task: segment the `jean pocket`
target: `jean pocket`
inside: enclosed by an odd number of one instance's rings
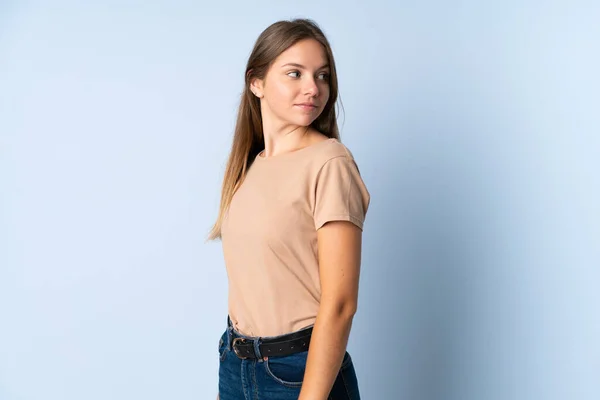
[[[228,351],[227,336],[227,332],[225,332],[221,337],[219,340],[218,352],[220,361],[224,361],[226,357]]]
[[[351,365],[352,361],[352,359],[349,353],[346,350],[340,369],[343,370],[347,368]]]
[[[360,400],[360,395],[358,386],[358,382],[353,362],[350,354],[346,352],[337,378],[332,391],[331,399],[337,399]]]
[[[264,362],[264,366],[267,373],[271,378],[281,385],[294,388],[301,387],[304,377],[308,352],[309,351],[305,351],[282,357],[277,357],[267,358]]]

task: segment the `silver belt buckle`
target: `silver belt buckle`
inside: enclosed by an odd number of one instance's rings
[[[247,340],[243,338],[235,338],[233,341],[232,345],[234,352],[238,358],[243,359],[248,359],[249,357],[244,356],[239,353],[237,348],[236,347],[237,342],[241,342],[243,343]]]

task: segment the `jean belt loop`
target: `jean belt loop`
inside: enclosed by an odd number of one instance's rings
[[[254,341],[254,350],[256,357],[259,362],[263,362],[263,357],[260,351],[259,347],[261,342],[261,338],[259,337],[257,337]]]
[[[227,324],[227,347],[230,351],[232,349],[233,335],[233,327],[230,319],[228,315]]]

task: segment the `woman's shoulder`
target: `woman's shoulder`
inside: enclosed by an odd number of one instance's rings
[[[318,144],[317,150],[314,155],[317,163],[323,164],[332,159],[342,157],[350,161],[354,161],[353,155],[349,148],[338,139],[336,138],[321,139],[323,140]]]

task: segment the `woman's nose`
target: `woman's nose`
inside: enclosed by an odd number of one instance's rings
[[[318,87],[314,79],[308,79],[305,85],[304,89],[304,93],[306,94],[314,97],[318,95],[319,91]]]

